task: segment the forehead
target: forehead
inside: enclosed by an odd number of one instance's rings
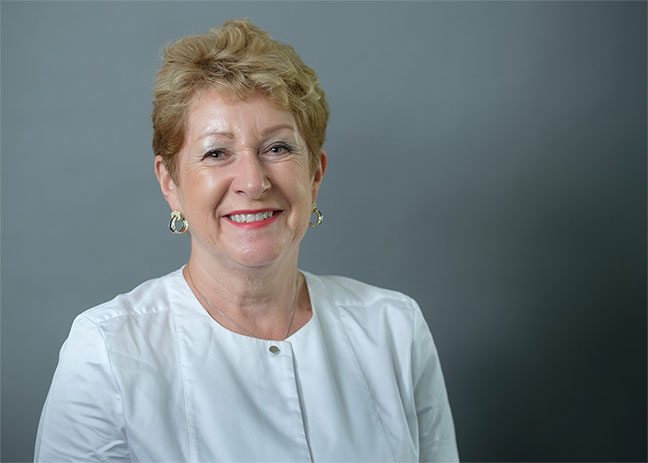
[[[241,99],[221,91],[213,89],[204,89],[196,94],[192,99],[189,107],[186,126],[186,134],[189,141],[199,139],[214,133],[221,133],[239,137],[262,134],[270,128],[278,126],[284,126],[286,130],[292,130],[298,134],[296,122],[292,112],[278,107],[268,96],[258,93],[253,94],[248,97]]]

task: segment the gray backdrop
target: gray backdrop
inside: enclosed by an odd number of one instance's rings
[[[455,418],[460,454],[466,460],[644,460],[646,456],[646,2],[248,2],[226,3],[200,2],[5,2],[1,3],[2,201],[2,460],[30,460],[39,416],[61,345],[76,314],[142,282],[180,267],[188,257],[187,239],[167,232],[168,210],[154,177],[150,127],[151,89],[163,43],[219,25],[227,19],[247,16],[295,49],[318,72],[333,108],[327,142],[329,165],[319,201],[327,222],[306,235],[300,267],[318,273],[342,274],[405,292],[419,300],[438,344]]]

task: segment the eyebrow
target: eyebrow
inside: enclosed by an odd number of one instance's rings
[[[263,136],[265,136],[271,133],[278,131],[282,129],[288,129],[293,130],[295,129],[294,125],[286,123],[284,124],[279,124],[275,126],[270,127],[261,132]]]
[[[295,130],[295,127],[291,124],[286,123],[284,124],[279,124],[275,126],[272,126],[262,131],[261,133],[262,137],[280,130],[285,129]],[[231,132],[225,131],[221,131],[208,129],[200,138],[204,138],[213,135],[220,136],[232,139],[236,136]]]

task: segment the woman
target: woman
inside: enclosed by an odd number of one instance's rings
[[[316,77],[289,46],[279,43],[247,21],[228,21],[219,29],[180,40],[167,48],[155,85],[153,114],[155,170],[163,193],[172,210],[170,231],[191,236],[191,259],[182,269],[144,284],[77,317],[64,347],[40,421],[35,457],[37,461],[83,461],[106,460],[159,461],[455,461],[457,456],[453,425],[437,354],[418,305],[406,296],[341,277],[319,277],[297,269],[299,245],[309,225],[318,226],[324,218],[315,203],[328,161],[323,146],[329,109]]]

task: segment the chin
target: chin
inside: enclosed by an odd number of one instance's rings
[[[239,264],[246,267],[255,268],[267,267],[281,260],[283,254],[273,249],[261,248],[263,249],[247,249],[233,257]]]

